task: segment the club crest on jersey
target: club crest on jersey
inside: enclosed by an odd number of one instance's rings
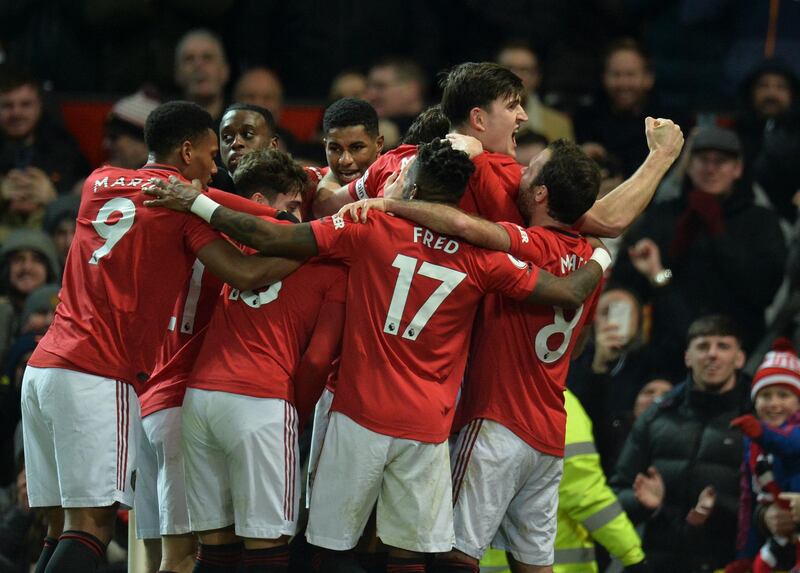
[[[582,257],[578,257],[575,253],[571,253],[562,257],[560,261],[561,263],[561,273],[565,274],[569,272],[575,271],[578,267],[583,265],[585,261]]]

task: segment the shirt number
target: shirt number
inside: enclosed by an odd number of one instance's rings
[[[583,304],[576,310],[573,319],[568,322],[564,317],[564,312],[562,308],[558,307],[554,307],[554,323],[543,327],[537,334],[535,338],[535,352],[540,361],[547,363],[551,363],[560,359],[565,353],[568,347],[575,328],[577,326],[584,309]],[[563,340],[559,347],[554,350],[550,350],[548,346],[549,339],[555,335],[563,335]]]
[[[400,323],[406,304],[411,284],[415,273],[442,282],[419,309],[403,332],[402,337],[409,340],[416,340],[420,333],[437,309],[457,286],[466,278],[466,274],[458,271],[423,261],[418,271],[417,268],[418,259],[398,254],[391,266],[400,269],[392,296],[387,317],[384,326],[384,332],[391,335],[398,335]]]
[[[110,200],[104,204],[98,212],[96,220],[92,221],[92,225],[97,232],[106,242],[93,252],[89,260],[89,264],[97,265],[101,259],[108,254],[117,243],[131,228],[134,222],[135,214],[135,204],[129,199],[122,197],[118,197]],[[115,211],[121,213],[121,218],[112,224],[108,224],[108,220]]]

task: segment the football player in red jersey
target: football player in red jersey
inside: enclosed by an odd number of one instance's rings
[[[179,298],[168,326],[168,333],[153,374],[146,389],[139,397],[144,435],[141,440],[137,472],[135,501],[137,536],[145,541],[148,559],[155,560],[161,547],[161,571],[182,571],[194,565],[197,539],[191,532],[186,501],[180,426],[182,405],[186,384],[223,285],[213,274],[206,272],[199,259],[194,265],[191,279]],[[241,195],[252,200],[250,214],[267,215],[275,210],[299,216],[299,205],[307,182],[304,170],[284,152],[269,148],[252,151],[243,157],[234,175],[234,180]],[[203,547],[201,553],[209,552]],[[223,122],[229,117],[226,112]]]
[[[514,134],[527,118],[521,104],[523,89],[520,79],[506,68],[493,63],[469,63],[459,64],[449,72],[443,81],[442,111],[450,121],[454,147],[466,151],[477,166],[459,205],[464,211],[477,214],[491,221],[523,222],[516,205],[523,168],[514,161],[515,145]],[[617,236],[638,217],[650,201],[656,188],[650,182],[660,180],[674,160],[664,153],[652,154],[653,150],[633,177],[596,203],[578,224],[579,231],[602,236]],[[343,205],[360,198],[379,197],[391,173],[399,171],[414,154],[414,150],[402,146],[380,157],[360,179],[332,193],[316,211],[318,215],[331,214]],[[663,120],[664,127],[673,122]]]
[[[441,236],[401,219],[383,216],[359,226],[338,216],[284,228],[217,205],[198,195],[196,188],[175,182],[168,187],[158,184],[145,192],[160,198],[147,203],[196,213],[224,232],[263,253],[274,252],[300,257],[317,255],[343,261],[349,268],[348,309],[335,399],[314,485],[307,536],[311,543],[335,551],[353,548],[377,499],[377,536],[391,548],[388,571],[424,571],[422,554],[448,551],[453,544],[452,507],[445,493],[450,490],[447,438],[465,363],[470,330],[479,300],[488,292],[500,292],[515,299],[578,308],[600,280],[601,266],[592,261],[562,279],[503,254],[484,250]],[[422,146],[410,171],[403,194],[451,204],[457,203],[474,168],[465,153],[451,149],[449,142],[436,141]],[[592,257],[607,258],[605,250]]]
[[[510,552],[518,571],[552,571],[557,489],[561,473],[566,416],[563,405],[563,392],[570,356],[584,325],[590,323],[599,289],[574,313],[555,307],[526,307],[497,295],[487,296],[475,326],[467,375],[454,428],[462,429],[452,459],[456,543],[453,551],[441,558],[438,567],[443,571],[478,571],[478,561],[490,544]],[[376,199],[349,208],[350,215],[364,220],[366,212],[375,207],[406,216],[437,231],[462,237],[487,247],[501,249],[559,275],[581,266],[592,251],[586,240],[572,228],[595,201],[599,185],[598,166],[573,144],[558,140],[542,153],[523,176],[520,206],[528,221],[528,230],[509,223],[494,224],[439,204]],[[667,125],[655,138],[652,124],[647,134],[653,148],[663,147],[670,157],[682,139],[678,128]]]
[[[298,265],[293,262],[245,256],[216,232],[191,217],[164,217],[150,209],[142,209],[142,189],[151,178],[177,177],[184,181],[208,181],[216,168],[217,137],[209,114],[194,104],[171,101],[150,113],[144,131],[150,154],[148,164],[137,170],[103,167],[90,174],[84,185],[75,236],[66,264],[55,320],[32,356],[23,382],[22,409],[30,506],[52,508],[47,547],[39,561],[51,571],[95,571],[112,534],[117,505],[132,505],[131,475],[134,469],[140,422],[136,390],[140,390],[149,377],[176,298],[190,276],[195,256],[224,281],[246,290],[276,281]],[[243,208],[246,199],[210,189],[206,194],[230,205]],[[60,508],[64,508],[63,529],[60,521]]]

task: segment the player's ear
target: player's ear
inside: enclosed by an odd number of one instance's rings
[[[180,157],[184,164],[188,165],[191,163],[193,155],[193,146],[191,141],[187,140],[181,143],[180,150]]]
[[[377,139],[376,137],[376,141],[377,153],[380,154],[381,153],[384,145],[384,136],[382,135],[378,135]]]
[[[485,111],[481,108],[476,106],[471,109],[469,115],[469,123],[472,128],[478,131],[482,132],[486,130],[485,121]]]
[[[534,188],[534,199],[537,204],[541,204],[548,200],[549,196],[549,192],[548,188],[544,185],[539,185]]]

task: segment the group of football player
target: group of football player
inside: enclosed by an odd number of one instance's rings
[[[572,143],[556,141],[524,167],[515,162],[515,132],[526,119],[521,81],[507,69],[492,63],[467,63],[454,67],[444,79],[442,102],[419,116],[402,145],[383,154],[376,113],[367,102],[346,97],[327,108],[323,122],[328,169],[304,168],[276,146],[274,118],[260,107],[235,103],[225,111],[217,132],[210,114],[190,102],[166,102],[150,113],[144,130],[149,162],[137,171],[104,166],[87,177],[55,319],[30,360],[23,383],[22,406],[29,505],[49,508],[48,534],[36,571],[93,571],[102,563],[119,506],[135,507],[138,537],[155,541],[153,571],[288,571],[291,541],[302,529],[313,554],[311,570],[336,572],[355,563],[354,547],[374,551],[373,536],[385,546],[387,572],[478,571],[478,561],[490,545],[507,551],[514,571],[551,571],[566,419],[563,394],[569,360],[593,314],[610,255],[591,236],[617,236],[643,211],[683,144],[681,129],[668,119],[647,119],[645,127],[650,154],[635,175],[598,201],[599,167]],[[208,187],[223,167],[232,175],[236,195]],[[302,461],[297,441],[303,432],[311,432],[311,453]]]

